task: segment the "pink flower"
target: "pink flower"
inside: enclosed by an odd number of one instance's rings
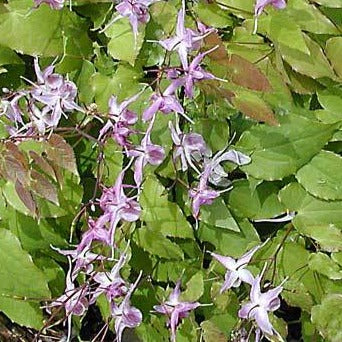
[[[168,300],[163,303],[159,305],[154,306],[154,310],[159,313],[166,315],[169,319],[167,323],[171,330],[171,340],[174,342],[176,341],[176,331],[177,327],[181,322],[182,319],[187,317],[191,311],[195,309],[201,305],[197,302],[184,302],[179,299],[180,295],[180,281],[176,282],[176,286],[170,295]]]
[[[35,6],[37,8],[43,3],[45,3],[50,6],[51,9],[60,10],[63,8],[64,4],[64,0],[34,0]]]
[[[284,9],[286,6],[286,1],[284,0],[257,0],[255,6],[255,16],[260,16],[264,9],[267,5],[271,5],[276,8],[279,9]]]

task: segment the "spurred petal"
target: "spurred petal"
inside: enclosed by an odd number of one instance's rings
[[[254,315],[254,318],[257,324],[261,330],[265,333],[270,334],[268,335],[273,335],[273,327],[269,320],[269,318],[266,310],[260,307],[257,308],[253,310],[255,311]]]

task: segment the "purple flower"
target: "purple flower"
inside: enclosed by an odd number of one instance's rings
[[[37,8],[43,3],[45,3],[50,6],[51,9],[60,10],[63,8],[64,4],[64,0],[34,0],[35,6],[35,8]]]
[[[267,5],[271,5],[276,8],[279,9],[284,9],[286,6],[286,1],[284,0],[257,0],[255,6],[255,16],[260,16],[264,9]]]
[[[284,288],[280,285],[275,288],[262,293],[260,287],[260,282],[263,275],[259,275],[253,280],[250,295],[250,301],[242,306],[238,313],[240,318],[251,319],[255,321],[258,327],[262,332],[271,336],[275,334],[278,335],[271,323],[268,316],[268,312],[272,312],[276,310],[280,307],[280,300],[278,297],[283,289]],[[257,331],[257,335],[260,335],[260,331]]]
[[[127,293],[127,289],[125,281],[121,278],[120,273],[121,268],[122,268],[126,261],[126,254],[122,253],[118,261],[114,266],[110,272],[100,272],[96,274],[93,278],[95,282],[99,284],[98,288],[94,292],[92,298],[90,302],[91,304],[95,302],[98,296],[105,292],[106,297],[109,302],[116,298],[121,297]]]
[[[202,80],[217,79],[215,76],[201,68],[200,64],[203,58],[208,54],[215,50],[218,47],[214,47],[214,48],[207,51],[196,56],[187,68],[184,68],[185,74],[184,78],[185,90],[185,95],[190,98],[193,98],[193,88],[195,83]]]
[[[70,341],[71,335],[71,331],[72,315],[81,316],[85,313],[89,305],[88,299],[85,297],[89,293],[89,289],[86,284],[83,286],[76,289],[71,275],[71,263],[69,258],[69,269],[66,278],[66,286],[64,294],[51,303],[48,307],[49,312],[51,307],[58,307],[63,306],[65,310],[68,324],[68,336],[67,341]]]
[[[127,17],[129,20],[133,30],[134,36],[136,36],[138,32],[138,27],[139,23],[146,23],[150,20],[150,16],[148,10],[149,5],[157,0],[122,0],[115,8],[120,15],[114,19],[115,21],[122,17]],[[114,22],[112,20],[111,24]]]
[[[80,270],[84,270],[88,274],[92,273],[94,268],[93,263],[95,261],[100,261],[108,258],[98,254],[92,253],[87,245],[82,248],[78,248],[81,246],[79,246],[74,250],[62,250],[58,248],[51,247],[59,253],[66,256],[71,257],[72,262],[76,264],[75,265],[73,271],[71,275],[71,279],[74,280],[77,276]]]
[[[176,50],[179,56],[182,65],[184,69],[188,69],[188,55],[189,51],[199,48],[199,41],[203,39],[210,32],[203,34],[205,35],[200,35],[192,30],[185,27],[185,4],[184,0],[182,2],[182,9],[179,11],[177,19],[176,34],[174,37],[159,41],[159,44],[168,51],[172,51]]]
[[[62,76],[53,72],[54,70],[54,66],[49,66],[42,72],[38,63],[38,59],[35,59],[34,64],[37,77],[38,85],[34,85],[34,87],[30,93],[33,99],[45,105],[42,111],[43,115],[40,117],[48,127],[56,127],[58,124],[62,115],[68,112],[75,110],[83,112],[83,110],[75,101],[77,94],[77,87],[73,82],[64,80]]]
[[[105,244],[110,245],[111,241],[110,240],[110,235],[108,229],[105,228],[105,224],[109,221],[105,215],[101,215],[96,221],[91,218],[89,218],[88,223],[88,227],[89,227],[87,231],[83,233],[82,237],[77,249],[82,250],[86,247],[90,247],[93,241],[99,241],[105,243]]]
[[[134,328],[138,326],[142,321],[142,315],[141,311],[134,307],[130,306],[130,298],[132,294],[137,286],[140,280],[142,273],[140,273],[136,281],[130,288],[128,292],[123,300],[118,307],[113,301],[111,309],[112,315],[115,319],[115,323],[116,341],[121,342],[122,340],[122,333],[125,328]]]
[[[184,109],[175,96],[174,93],[178,87],[182,85],[184,82],[182,78],[179,78],[172,81],[172,82],[166,89],[162,94],[153,94],[151,97],[152,103],[144,112],[142,117],[144,121],[148,121],[152,119],[157,112],[160,111],[164,114],[168,114],[174,112],[184,115]]]
[[[155,165],[160,165],[165,157],[165,153],[163,147],[151,143],[151,138],[150,136],[154,121],[155,117],[154,116],[141,142],[141,145],[136,147],[134,150],[129,150],[126,155],[130,156],[137,157],[134,167],[134,179],[138,188],[142,182],[143,171],[144,167],[148,164]]]
[[[169,317],[168,323],[167,323],[171,330],[171,339],[173,342],[176,341],[176,330],[182,319],[187,317],[191,311],[195,309],[201,305],[197,302],[184,302],[179,299],[180,295],[180,281],[176,282],[176,286],[170,295],[168,300],[163,303],[159,305],[154,306],[154,310],[159,313],[166,315]]]
[[[133,222],[139,219],[140,214],[141,210],[139,203],[132,198],[127,197],[124,192],[123,179],[125,173],[124,169],[118,176],[114,186],[110,188],[105,188],[100,199],[100,207],[104,212],[102,224],[110,222],[110,226],[111,246],[114,242],[114,236],[116,227],[119,221],[122,219],[129,222]]]
[[[212,159],[205,159],[205,164],[209,166],[210,171],[208,181],[217,186],[228,186],[230,183],[228,179],[228,173],[226,173],[221,165],[222,162],[229,161],[234,163],[240,166],[245,165],[251,162],[251,158],[238,151],[233,150],[229,150],[225,152],[222,150],[217,153]]]
[[[175,146],[173,156],[174,162],[180,157],[182,171],[186,171],[189,164],[195,171],[199,172],[194,164],[193,165],[192,158],[198,161],[204,156],[208,157],[212,154],[209,148],[208,148],[203,138],[200,134],[194,133],[183,133],[180,129],[177,120],[175,128],[172,124],[172,122],[169,122],[169,127],[171,131],[171,135],[173,142]]]
[[[126,140],[133,132],[129,126],[133,125],[137,122],[138,118],[137,114],[129,110],[128,106],[136,100],[140,94],[140,93],[124,101],[119,105],[115,96],[111,96],[108,103],[109,107],[109,119],[101,130],[98,138],[99,140],[110,130],[114,139],[120,146],[129,147],[130,143]]]
[[[233,287],[239,287],[242,281],[252,285],[254,278],[250,271],[245,268],[248,264],[255,253],[262,246],[256,246],[246,253],[240,258],[236,260],[232,258],[227,256],[223,256],[215,253],[210,254],[223,265],[227,270],[225,277],[225,281],[220,291],[221,293]]]

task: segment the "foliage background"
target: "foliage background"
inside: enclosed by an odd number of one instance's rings
[[[169,337],[164,318],[148,313],[163,296],[166,285],[174,283],[183,272],[184,299],[215,304],[197,310],[179,329],[177,341],[197,341],[202,334],[204,341],[226,341],[238,324],[237,312],[245,290],[218,295],[223,269],[204,251],[209,250],[236,257],[267,237],[271,238],[258,254],[251,270],[255,273],[262,269],[265,258],[272,261],[267,277],[277,283],[288,277],[282,296],[282,307],[274,318],[275,325],[285,339],[289,330],[291,337],[308,341],[340,341],[342,332],[340,311],[342,294],[342,158],[341,107],[342,4],[340,0],[289,0],[285,9],[278,11],[270,7],[258,20],[258,33],[253,35],[253,0],[222,0],[217,1],[187,1],[189,26],[194,25],[193,17],[218,29],[218,35],[206,38],[207,47],[220,43],[220,48],[206,60],[208,70],[229,82],[212,85],[204,83],[197,87],[195,101],[185,101],[186,112],[195,122],[193,130],[202,134],[213,151],[223,149],[230,140],[233,147],[251,156],[253,162],[238,169],[229,166],[233,189],[216,200],[212,206],[203,207],[198,230],[194,230],[186,190],[173,180],[180,178],[187,183],[190,179],[174,171],[170,157],[159,167],[148,169],[140,202],[143,209],[140,225],[125,225],[121,230],[122,238],[131,239],[131,258],[126,272],[135,274],[142,269],[146,278],[133,297],[133,303],[144,313],[144,323],[135,330],[142,341],[166,341]],[[0,167],[0,309],[5,316],[20,326],[38,330],[49,320],[40,303],[63,293],[66,262],[50,245],[67,249],[70,233],[75,244],[86,226],[85,216],[74,216],[99,194],[95,190],[97,177],[107,186],[112,185],[123,164],[123,154],[112,140],[102,147],[93,143],[102,125],[93,116],[106,113],[109,96],[115,94],[122,100],[135,94],[153,80],[155,67],[163,62],[165,53],[159,45],[148,41],[166,38],[173,32],[180,1],[174,0],[157,2],[150,7],[151,21],[140,28],[136,47],[128,19],[119,20],[103,33],[98,31],[113,13],[111,2],[73,1],[72,10],[54,11],[44,4],[31,12],[32,0],[10,0],[0,4],[0,86],[14,90],[28,85],[20,76],[33,79],[33,56],[40,56],[40,65],[47,65],[56,59],[56,71],[67,76],[78,85],[80,102],[88,108],[87,116],[74,112],[47,141],[27,140],[14,144],[8,137],[4,122],[0,123],[1,146]],[[92,338],[87,331],[95,332],[108,313],[105,301],[98,311],[93,308],[83,320],[74,322],[75,333],[85,340]],[[153,134],[154,141],[170,151],[172,144],[167,128],[169,117],[159,115]],[[296,215],[291,223],[257,223],[253,220],[275,217],[287,211],[295,211]],[[147,103],[152,90],[147,90],[135,108],[140,114]],[[24,195],[16,187],[18,180],[27,185]],[[91,317],[97,317],[99,321],[90,325]]]

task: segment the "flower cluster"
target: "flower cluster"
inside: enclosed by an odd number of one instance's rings
[[[142,321],[142,313],[129,302],[141,278],[141,272],[133,284],[122,277],[121,271],[128,261],[127,250],[119,251],[118,231],[121,225],[138,221],[141,214],[139,198],[144,182],[144,174],[148,165],[157,166],[163,162],[166,155],[163,147],[154,143],[153,130],[158,115],[174,114],[175,119],[169,122],[170,134],[173,142],[172,159],[177,171],[190,173],[195,182],[188,190],[192,213],[197,225],[200,219],[201,206],[210,204],[224,192],[232,188],[223,163],[230,162],[240,166],[250,163],[251,159],[242,153],[227,147],[215,154],[210,149],[202,136],[188,128],[192,120],[186,113],[183,100],[190,101],[195,97],[198,82],[209,80],[223,81],[205,69],[202,61],[218,47],[203,52],[202,40],[215,30],[197,22],[197,29],[185,27],[185,0],[178,14],[175,36],[158,41],[159,45],[164,48],[166,54],[177,53],[180,65],[161,69],[149,104],[142,114],[142,124],[147,125],[143,132],[135,127],[139,120],[139,115],[129,108],[140,97],[141,92],[120,102],[115,95],[111,96],[108,103],[109,108],[105,123],[98,133],[98,142],[104,144],[111,137],[122,149],[126,166],[118,175],[114,185],[102,188],[102,195],[94,202],[102,212],[96,219],[88,217],[87,228],[74,250],[55,250],[68,257],[69,265],[64,294],[53,302],[48,308],[63,307],[68,318],[69,340],[71,335],[71,319],[73,315],[80,316],[102,295],[109,301],[117,340],[121,341],[124,329],[137,327]],[[1,102],[2,113],[13,124],[9,129],[11,135],[38,133],[42,135],[56,127],[63,116],[72,111],[84,111],[76,102],[77,89],[74,83],[55,73],[52,65],[41,71],[36,58],[35,63],[37,82],[28,90],[11,93]],[[238,317],[255,321],[257,340],[264,334],[271,336],[278,334],[270,322],[268,313],[277,310],[280,305],[279,296],[282,290],[282,285],[261,293],[263,272],[255,278],[246,267],[255,253],[262,246],[257,246],[237,260],[214,253],[213,257],[227,269],[221,292],[245,283],[251,286],[250,301],[241,307]],[[180,299],[180,281],[178,281],[168,299],[159,305],[154,306],[154,311],[167,316],[172,341],[176,341],[176,331],[182,319],[186,317],[201,304],[197,302],[187,302]],[[115,6],[116,12],[114,18],[106,27],[124,16],[129,19],[135,38],[138,34],[138,26],[149,21],[148,7],[156,0],[122,0]],[[255,8],[255,17],[259,16],[266,5],[270,4],[281,9],[284,1],[258,1]],[[37,8],[44,2],[54,9],[61,9],[65,2],[61,0],[34,0]],[[129,182],[126,173],[132,166],[134,181]],[[160,87],[163,74],[167,83],[165,88]],[[119,255],[118,260],[113,259],[115,255]],[[112,251],[108,258],[107,251]]]
[[[246,267],[250,262],[254,255],[262,246],[258,245],[236,260],[228,256],[224,256],[214,253],[210,254],[227,269],[225,276],[225,280],[221,288],[221,293],[233,287],[239,287],[242,282],[251,285],[250,296],[250,301],[242,305],[242,306],[238,314],[240,318],[251,320],[256,322],[255,337],[255,341],[260,341],[262,335],[271,336],[279,336],[279,333],[275,330],[270,321],[268,316],[268,312],[272,312],[280,308],[280,301],[279,296],[283,289],[282,284],[265,292],[261,292],[261,282],[265,269],[260,274],[255,277],[252,274]]]
[[[8,92],[7,96],[0,102],[1,115],[5,115],[10,123],[8,130],[11,136],[22,135],[30,135],[36,132],[43,136],[49,129],[56,128],[62,116],[67,117],[67,113],[74,111],[84,111],[76,102],[77,90],[76,85],[59,74],[54,73],[54,66],[50,65],[45,70],[41,70],[38,63],[38,59],[35,59],[34,64],[37,79],[36,83],[28,81],[31,85],[31,89],[27,90],[23,90],[13,93]]]

